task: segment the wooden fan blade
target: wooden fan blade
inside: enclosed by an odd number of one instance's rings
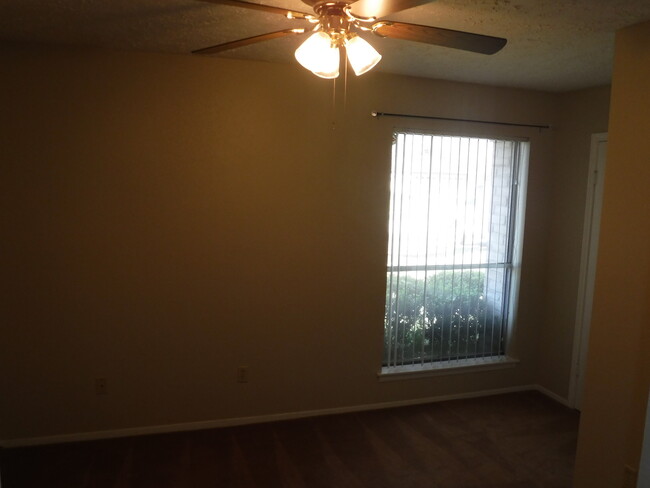
[[[372,25],[373,32],[381,36],[400,39],[420,42],[452,48],[484,54],[494,54],[503,48],[507,42],[506,39],[460,31],[451,30],[442,28],[397,22],[381,21]]]
[[[279,14],[289,18],[304,19],[315,18],[315,15],[288,9],[286,9],[239,0],[199,0],[204,2],[218,4],[227,5],[251,9],[271,13]]]
[[[359,0],[351,5],[351,10],[354,15],[365,17],[372,17],[379,18],[384,16],[431,2],[432,0]]]
[[[285,29],[287,30],[278,31],[229,42],[201,49],[192,51],[193,54],[209,55],[218,53],[223,51],[246,46],[252,44],[264,41],[283,37],[291,35],[304,33],[304,29]]]

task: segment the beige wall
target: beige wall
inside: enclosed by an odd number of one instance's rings
[[[577,459],[575,487],[623,487],[624,464],[638,468],[645,410],[650,382],[650,299],[650,200],[647,192],[650,187],[650,152],[647,135],[650,131],[650,99],[647,94],[650,83],[650,22],[624,29],[617,34],[609,138],[598,265],[586,384]]]
[[[568,398],[572,359],[583,231],[591,139],[591,134],[607,132],[610,86],[561,94],[559,98],[559,111],[556,132],[557,136],[552,166],[553,179],[548,183],[551,199],[547,261],[546,306],[544,312],[544,324],[540,331],[538,380],[541,385],[564,398]]]
[[[0,101],[2,222],[7,238],[1,240],[3,338],[0,344],[0,440],[340,407],[509,387],[537,382],[539,336],[544,322],[547,245],[557,131],[393,119],[372,119],[370,110],[524,122],[556,124],[561,97],[546,93],[392,76],[374,72],[348,81],[346,107],[339,84],[337,112],[332,107],[332,84],[313,77],[297,66],[179,56],[6,46],[0,52],[3,69]],[[393,126],[525,137],[531,139],[531,162],[519,324],[514,351],[522,362],[515,369],[381,383],[376,378],[381,359],[390,137]],[[250,382],[244,385],[234,382],[237,365],[250,366]],[[108,395],[94,395],[93,378],[108,377]],[[562,380],[548,384],[561,390]]]

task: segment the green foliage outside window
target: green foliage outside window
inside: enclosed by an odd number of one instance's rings
[[[485,297],[486,273],[482,270],[456,270],[429,272],[425,280],[424,272],[389,272],[386,300],[384,348],[384,365],[395,365],[395,358],[403,358],[404,364],[435,361],[444,359],[480,357],[500,354],[503,348],[502,331],[502,318]],[[390,343],[394,349],[389,352]]]

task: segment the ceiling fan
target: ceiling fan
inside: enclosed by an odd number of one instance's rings
[[[299,63],[319,77],[329,79],[339,77],[340,48],[345,48],[347,57],[356,75],[360,75],[372,69],[381,59],[381,55],[364,39],[358,35],[359,31],[371,32],[379,36],[420,42],[484,54],[494,54],[505,46],[507,39],[436,27],[398,22],[382,19],[387,15],[430,2],[430,0],[301,0],[313,9],[313,14],[240,0],[200,0],[206,2],[234,6],[282,15],[286,18],[309,23],[305,27],[282,30],[225,43],[193,51],[196,54],[209,55],[272,39],[312,32],[296,51],[295,56]]]

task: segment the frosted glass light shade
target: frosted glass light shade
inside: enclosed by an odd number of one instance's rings
[[[362,38],[356,35],[346,40],[345,44],[347,51],[347,55],[351,65],[356,75],[359,76],[370,70],[381,60],[382,56],[366,41]]]
[[[322,78],[330,79],[338,77],[339,71],[340,56],[338,47],[332,46],[332,41],[329,35],[323,31],[319,31],[310,36],[306,41],[301,44],[295,52],[295,56],[297,60],[302,66],[311,71],[316,75]]]

